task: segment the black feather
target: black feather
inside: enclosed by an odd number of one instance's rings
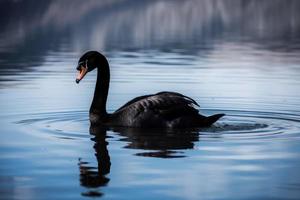
[[[171,120],[184,115],[198,115],[199,111],[194,107],[199,107],[195,100],[179,93],[171,92],[161,92],[156,94],[150,95],[146,95],[134,98],[134,99],[128,102],[116,111],[116,113],[128,110],[130,110],[132,114],[134,111],[134,118],[135,118],[142,114],[146,114],[148,112],[152,112],[159,115],[167,120]]]

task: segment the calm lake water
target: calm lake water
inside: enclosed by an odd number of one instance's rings
[[[0,199],[167,199],[300,199],[300,2],[291,0],[257,1],[234,0],[214,1],[209,0],[197,1],[164,1],[160,0],[146,1],[115,0],[111,1],[5,1],[0,1],[0,110]],[[76,66],[79,58],[86,50],[98,50],[107,56],[111,69],[111,82],[108,100],[108,110],[112,112],[134,97],[161,91],[177,91],[193,98],[201,105],[201,114],[223,113],[227,114],[212,127],[195,131],[184,131],[164,132],[160,130],[146,130],[128,129],[103,130],[90,127],[88,113],[94,90],[96,72],[89,73],[79,85],[75,84]]]

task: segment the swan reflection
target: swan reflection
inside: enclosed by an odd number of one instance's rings
[[[107,176],[110,172],[111,165],[108,147],[109,144],[106,140],[108,131],[111,131],[123,137],[119,140],[126,142],[126,148],[141,150],[143,151],[135,154],[137,156],[164,158],[176,158],[185,157],[183,150],[192,149],[195,142],[199,141],[199,131],[194,129],[192,130],[175,130],[149,129],[127,128],[108,128],[97,126],[90,126],[90,133],[93,137],[91,139],[94,143],[93,147],[94,149],[97,162],[97,167],[93,166],[89,163],[82,160],[84,159],[79,159],[80,181],[81,186],[88,188],[87,192],[82,193],[83,196],[101,196],[104,194],[98,190],[101,188],[107,186],[110,180]]]
[[[190,130],[174,130],[152,129],[125,128],[114,128],[113,131],[119,134],[124,137],[120,140],[128,142],[124,148],[139,149],[143,151],[134,155],[141,156],[152,157],[169,158],[184,157],[182,150],[188,149],[192,149],[194,146],[194,142],[199,141],[199,133],[196,129]]]
[[[103,194],[96,189],[107,185],[110,180],[110,179],[105,176],[109,174],[111,165],[110,158],[107,147],[108,143],[106,140],[106,130],[102,128],[97,128],[95,131],[91,126],[90,130],[90,134],[94,136],[90,139],[95,142],[93,147],[95,151],[95,155],[97,160],[98,166],[96,167],[90,166],[88,162],[85,162],[81,159],[79,159],[79,164],[78,162],[80,173],[80,182],[81,186],[83,186],[89,189],[89,191],[81,194],[84,196],[102,196]]]
[[[175,130],[149,129],[127,128],[108,128],[97,126],[90,126],[90,133],[93,137],[91,139],[94,143],[93,147],[97,161],[97,166],[91,166],[91,164],[82,160],[84,159],[79,159],[80,183],[82,187],[88,188],[87,192],[82,193],[83,196],[101,196],[104,194],[99,191],[99,188],[107,186],[110,180],[111,179],[107,177],[110,172],[111,165],[108,147],[108,143],[106,140],[108,131],[111,131],[123,137],[119,140],[126,142],[125,148],[142,150],[143,151],[135,154],[137,156],[164,158],[176,158],[185,157],[183,150],[192,149],[195,142],[199,141],[199,134],[198,130]]]

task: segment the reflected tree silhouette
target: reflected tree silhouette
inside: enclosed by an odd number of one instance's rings
[[[77,0],[72,2],[67,0],[55,1],[51,0],[39,1],[30,0],[21,1],[1,0],[0,5],[0,23],[1,27],[0,48],[0,83],[7,80],[13,81],[15,77],[10,75],[26,73],[30,71],[36,71],[41,64],[51,52],[74,52],[79,54],[88,49],[92,49],[110,52],[115,50],[134,51],[149,49],[156,49],[167,52],[179,49],[183,53],[194,55],[202,54],[215,48],[215,41],[227,41],[233,38],[238,41],[246,41],[254,44],[258,44],[263,48],[273,51],[299,50],[300,30],[300,19],[299,15],[300,1],[294,0],[287,1],[277,0],[269,1],[253,0],[249,1],[241,0],[226,0],[222,1],[212,0],[204,0],[200,1],[194,0],[171,1],[165,0],[146,1],[120,0],[90,0],[83,2]]]

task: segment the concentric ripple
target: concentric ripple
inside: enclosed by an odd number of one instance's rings
[[[221,110],[203,109],[202,113],[226,113],[226,115],[212,127],[208,128],[200,129],[199,133],[202,139],[210,139],[222,137],[222,138],[237,139],[260,139],[277,138],[300,137],[300,116],[296,114],[286,113],[265,112],[233,110]],[[26,115],[26,118],[18,121],[15,123],[19,124],[28,129],[28,133],[38,134],[39,136],[54,137],[65,139],[73,139],[90,138],[89,129],[89,121],[87,111],[70,111],[68,112],[57,112]]]
[[[26,116],[31,118],[29,118],[18,121],[15,123],[25,125],[23,128],[27,129],[29,132],[38,136],[47,137],[52,136],[63,139],[72,139],[89,138],[89,119],[87,113],[83,111],[69,111],[67,112],[60,112],[42,113],[38,114],[26,115]]]
[[[227,115],[218,123],[214,126],[206,129],[201,132],[202,135],[206,137],[211,137],[213,132],[215,136],[220,134],[223,138],[238,139],[267,139],[295,137],[300,137],[300,120],[299,115],[288,113],[265,112],[251,111],[230,110],[222,111]]]

